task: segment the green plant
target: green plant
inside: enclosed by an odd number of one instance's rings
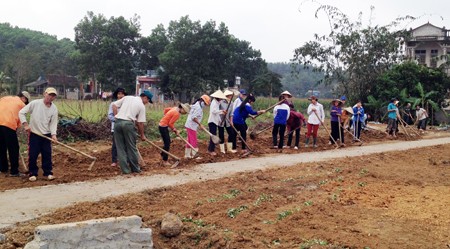
[[[358,182],[358,186],[363,187],[367,185],[367,183],[365,182]]]
[[[305,207],[306,206],[310,206],[313,205],[313,201],[308,201],[304,202]]]
[[[283,211],[279,213],[278,212],[278,216],[277,219],[280,220],[281,220],[289,216],[293,213],[291,210],[286,210],[284,211]]]
[[[240,190],[236,189],[232,189],[228,191],[230,192],[227,194],[222,195],[223,198],[226,199],[230,199],[235,198],[241,193]]]
[[[268,202],[272,200],[272,195],[267,195],[263,193],[257,198],[257,199],[254,203],[255,206],[257,206],[263,202]]]
[[[233,218],[237,217],[238,214],[243,211],[247,209],[248,209],[248,207],[244,205],[241,206],[237,208],[229,208],[227,211],[227,216],[231,218]]]
[[[324,246],[328,245],[328,242],[326,240],[318,239],[310,239],[312,240],[307,240],[300,244],[300,249],[307,249],[311,248],[315,245],[319,245]]]

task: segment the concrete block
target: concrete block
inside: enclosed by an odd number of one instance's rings
[[[61,249],[84,248],[131,248],[153,248],[152,235],[152,230],[148,228],[141,229],[142,221],[140,217],[136,216],[131,216],[127,217],[120,217],[92,220],[87,221],[52,225],[45,225],[37,227],[35,231],[35,239],[26,245],[24,249],[45,249],[56,248]]]

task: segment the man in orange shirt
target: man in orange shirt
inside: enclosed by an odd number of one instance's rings
[[[15,177],[21,176],[18,169],[19,165],[19,144],[16,131],[21,124],[18,113],[30,100],[30,93],[23,91],[16,96],[6,96],[0,99],[0,120],[0,172],[7,174],[10,165],[10,176]],[[7,153],[8,153],[10,162],[8,164]]]
[[[169,128],[175,133],[179,136],[179,131],[174,127],[175,123],[179,118],[181,114],[187,114],[190,110],[190,106],[187,104],[179,104],[178,107],[169,107],[164,109],[164,115],[159,123],[159,130],[164,143],[163,150],[169,151],[171,142],[169,132]],[[161,166],[170,166],[170,163],[168,161],[168,157],[167,153],[161,152],[162,159]]]

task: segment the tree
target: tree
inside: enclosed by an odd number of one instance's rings
[[[335,7],[327,5],[322,5],[314,12],[317,19],[320,12],[324,12],[327,16],[330,27],[330,33],[327,35],[315,35],[315,40],[308,42],[295,50],[294,57],[294,62],[307,67],[314,67],[315,71],[320,71],[324,73],[324,78],[321,82],[327,84],[338,83],[338,91],[350,97],[350,99],[366,99],[371,93],[377,79],[379,75],[387,70],[394,64],[402,59],[401,46],[407,34],[403,29],[391,31],[403,20],[412,18],[410,17],[398,18],[393,22],[385,26],[371,26],[363,27],[361,12],[358,21],[353,22],[343,13]],[[375,10],[372,6],[371,11]]]
[[[92,12],[88,12],[86,16],[80,21],[75,28],[75,37],[76,47],[79,51],[78,60],[81,73],[84,78],[90,78],[103,84],[104,88],[113,88],[120,85],[131,88],[134,87],[135,71],[138,61],[137,51],[141,51],[138,46],[138,41],[140,37],[139,31],[140,27],[139,22],[139,17],[135,16],[130,20],[126,20],[121,16],[117,18],[111,17],[108,21],[102,14],[96,15]]]

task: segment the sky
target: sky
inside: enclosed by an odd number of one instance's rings
[[[88,11],[103,15],[107,18],[121,16],[129,20],[136,14],[140,17],[141,35],[148,36],[158,24],[163,24],[167,28],[170,21],[178,20],[187,14],[192,21],[200,21],[203,25],[206,21],[213,20],[218,24],[222,22],[228,27],[230,34],[241,40],[249,41],[253,49],[260,50],[263,58],[268,62],[289,62],[293,57],[295,49],[314,39],[314,34],[327,35],[330,31],[324,12],[319,12],[319,16],[315,19],[315,12],[319,4],[328,4],[338,8],[353,20],[357,19],[359,12],[363,13],[363,23],[373,25],[387,25],[396,18],[408,15],[420,18],[407,24],[405,28],[414,28],[429,22],[437,26],[450,28],[450,2],[446,0],[430,0],[426,1],[412,0],[327,0],[314,1],[308,0],[164,0],[157,1],[147,0],[9,0],[1,0],[0,11],[0,23],[9,23],[13,26],[39,31],[52,35],[56,35],[58,39],[67,38],[74,40],[74,28],[86,15]],[[370,6],[376,7],[371,15]]]

